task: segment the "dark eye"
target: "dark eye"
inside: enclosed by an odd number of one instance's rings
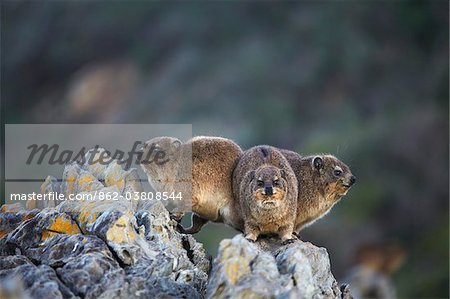
[[[260,180],[258,180],[257,183],[258,186],[260,187],[264,186],[264,182]]]
[[[279,180],[274,180],[273,183],[276,187],[277,186],[280,184]]]
[[[338,169],[334,170],[334,174],[335,176],[339,176],[343,173],[342,172],[341,170],[336,170]]]

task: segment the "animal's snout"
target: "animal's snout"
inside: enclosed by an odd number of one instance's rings
[[[266,195],[273,195],[273,187],[271,186],[265,186],[264,190]]]
[[[353,174],[350,178],[350,185],[352,185],[356,182],[356,178]]]

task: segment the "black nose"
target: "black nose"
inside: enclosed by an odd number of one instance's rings
[[[265,187],[265,189],[264,189],[266,194],[269,195],[273,195],[273,187]]]
[[[356,182],[356,178],[353,174],[350,178],[350,185],[352,185]]]

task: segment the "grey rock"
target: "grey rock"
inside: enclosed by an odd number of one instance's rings
[[[11,279],[17,278],[24,286],[17,285],[15,289],[24,289],[24,294],[32,298],[70,298],[74,297],[91,298],[147,298],[157,296],[163,298],[202,298],[206,289],[209,260],[202,246],[190,236],[179,234],[176,230],[176,223],[171,219],[164,207],[156,205],[148,211],[140,211],[130,217],[137,226],[138,220],[147,225],[141,227],[143,244],[135,243],[132,238],[129,242],[112,242],[108,234],[110,228],[109,223],[116,223],[123,216],[120,211],[110,214],[101,214],[88,229],[88,235],[81,234],[81,230],[74,234],[53,231],[47,235],[47,229],[63,222],[70,228],[77,225],[66,213],[51,209],[45,209],[35,217],[22,224],[0,241],[0,250],[5,257],[0,264],[0,278]],[[130,260],[127,264],[123,257],[118,256],[119,250],[113,246],[120,246],[121,252],[128,252]],[[35,279],[37,284],[31,284],[33,275],[41,275],[40,280]],[[150,250],[154,255],[143,254],[143,248]]]
[[[85,298],[96,298],[107,290],[114,290],[121,289],[125,283],[125,273],[123,269],[119,267],[118,263],[114,259],[97,252],[87,253],[78,258],[68,261],[64,266],[59,268],[56,270],[62,282],[70,288],[75,295]]]
[[[184,298],[189,299],[202,298],[198,291],[196,291],[191,285],[181,284],[177,283],[170,279],[166,278],[158,279],[152,278],[150,279],[137,279],[132,281],[128,289],[128,296],[132,298],[170,298],[177,299]],[[118,297],[119,298],[127,298],[126,296]]]
[[[24,289],[23,285],[20,279],[21,278],[13,277],[5,277],[4,279],[0,279],[0,298],[5,299],[28,299],[30,298]]]
[[[68,198],[69,194],[74,194],[74,183],[78,177],[78,176],[82,170],[78,164],[74,162],[74,163],[68,165],[64,168],[61,185],[59,189],[65,196],[65,198]]]
[[[7,250],[10,252],[12,247],[13,248],[21,251],[19,252],[24,252],[30,248],[35,248],[40,246],[40,244],[50,237],[58,234],[58,229],[64,228],[63,233],[80,233],[78,226],[70,217],[70,216],[64,213],[60,213],[52,209],[44,209],[31,219],[21,223],[18,227],[3,238],[1,244],[5,245],[0,247],[0,253]]]
[[[271,238],[261,239],[256,243],[250,243],[240,234],[231,239],[223,240],[220,245],[218,255],[214,261],[212,272],[208,281],[207,298],[328,298],[341,299],[341,290],[331,272],[329,258],[326,250],[305,242],[299,241],[286,245],[281,245],[278,239]]]
[[[12,209],[8,211],[7,206],[9,205],[5,205],[2,207],[2,212],[0,214],[0,238],[1,238],[9,233],[19,226],[19,225],[27,220],[32,218],[39,213],[39,209],[34,209],[30,211],[26,211],[22,210],[16,211],[14,209],[21,206],[14,204],[10,206],[16,206]],[[5,211],[3,211],[4,206]]]
[[[71,214],[75,210],[59,209],[44,209],[33,218],[20,224],[17,228],[0,240],[0,253],[8,258],[0,265],[6,280],[17,278],[20,283],[44,272],[42,279],[47,279],[45,284],[33,285],[26,281],[22,287],[19,282],[14,289],[25,291],[22,295],[32,298],[152,298],[156,295],[162,298],[202,298],[206,289],[209,260],[201,244],[197,243],[193,237],[180,234],[176,231],[176,222],[170,219],[168,212],[159,202],[144,210],[133,213],[127,205],[114,205],[104,209],[92,218],[86,217],[91,215]],[[79,227],[83,222],[85,218],[85,235]],[[31,273],[24,276],[17,273]],[[90,214],[98,210],[92,209]]]
[[[74,294],[61,282],[53,269],[47,265],[43,265],[37,266],[33,264],[26,257],[19,255],[2,257],[0,264],[0,284],[2,285],[6,284],[8,279],[16,279],[21,282],[21,283],[25,289],[25,295],[31,298],[41,298],[45,299],[62,298],[76,298]]]
[[[368,267],[364,265],[355,265],[351,270],[349,274],[345,279],[348,284],[348,288],[352,294],[355,299],[361,299],[370,297],[377,298],[387,299],[388,298],[397,298],[396,290],[394,285],[390,277],[385,273],[376,269]]]
[[[108,258],[113,259],[114,257],[105,242],[95,236],[77,234],[73,235],[63,234],[59,234],[47,240],[42,246],[29,248],[25,250],[25,254],[33,261],[40,264],[46,264],[54,268],[61,267],[71,261],[79,258],[89,253],[98,253]]]
[[[41,184],[40,190],[41,194],[47,194],[53,192],[53,193],[60,192],[60,184],[55,177],[51,176],[47,176],[47,177],[42,185]],[[58,200],[44,200],[40,201],[36,201],[33,203],[36,207],[37,208],[42,209],[48,207],[52,207],[52,208],[59,204],[61,202]],[[31,208],[31,206],[28,207]]]

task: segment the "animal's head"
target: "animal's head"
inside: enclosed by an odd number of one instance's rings
[[[255,170],[250,172],[252,196],[252,200],[256,200],[258,205],[263,208],[269,209],[274,207],[278,207],[281,203],[281,201],[285,199],[285,195],[287,191],[287,187],[286,174],[284,170],[273,166],[263,166]]]
[[[163,136],[164,137],[158,137],[151,139],[144,143],[141,150],[142,155],[140,164],[143,169],[149,176],[154,177],[161,174],[166,171],[173,166],[173,162],[178,159],[180,150],[182,145],[181,141],[176,138]]]
[[[335,200],[339,200],[342,196],[346,195],[349,189],[353,186],[356,181],[356,177],[352,173],[349,167],[337,158],[331,155],[319,155],[311,157],[311,166],[313,170],[319,174],[321,180],[325,185],[325,193],[326,197]]]

